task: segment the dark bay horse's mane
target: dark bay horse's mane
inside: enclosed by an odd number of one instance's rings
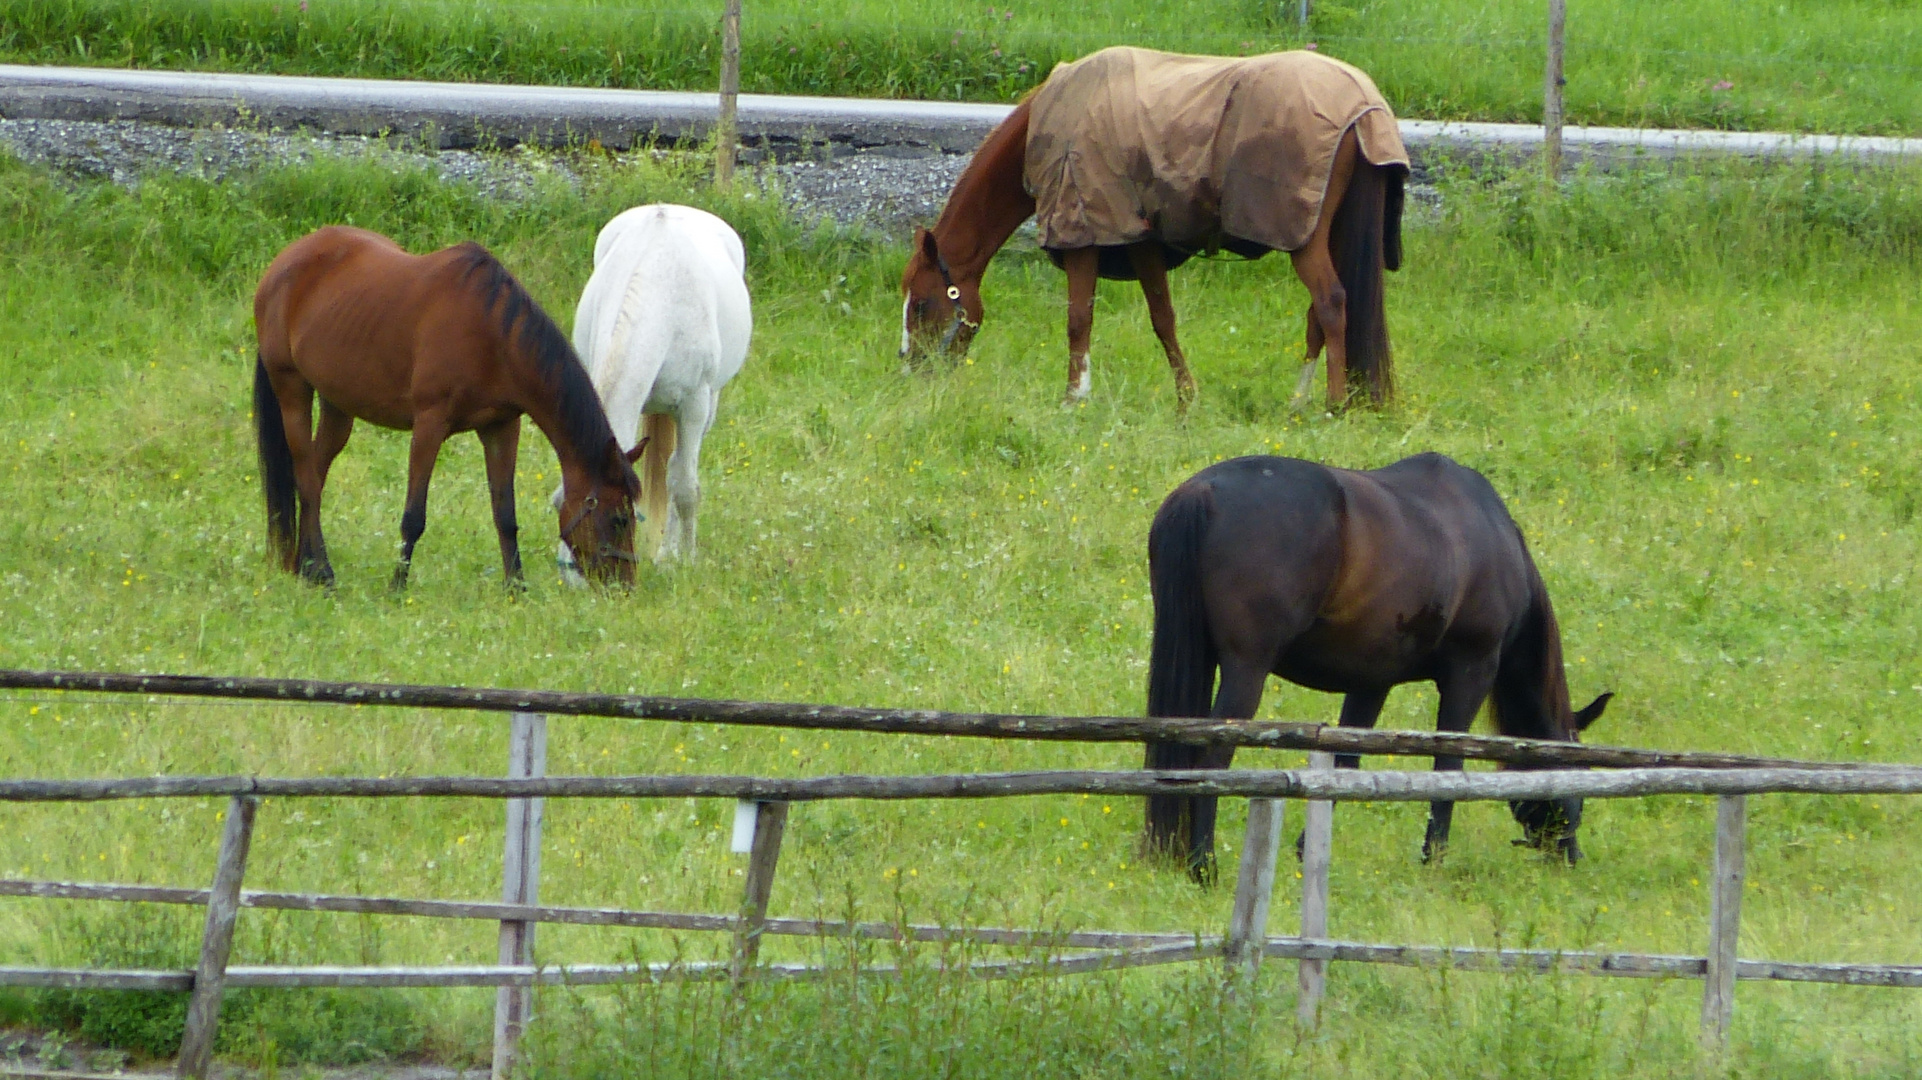
[[[601,449],[616,438],[606,417],[599,395],[567,336],[510,272],[483,246],[470,240],[454,248],[455,263],[461,267],[459,280],[478,291],[489,310],[498,312],[502,337],[516,345],[524,357],[534,363],[544,384],[555,394],[562,438],[569,440],[580,455],[599,464]]]

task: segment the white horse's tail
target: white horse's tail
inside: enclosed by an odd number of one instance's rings
[[[644,534],[648,551],[658,552],[665,535],[669,506],[668,463],[678,443],[678,425],[675,416],[667,413],[644,414],[641,436],[646,443],[638,472],[642,487],[641,500],[646,518]]]

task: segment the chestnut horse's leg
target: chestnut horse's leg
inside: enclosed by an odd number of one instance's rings
[[[1069,358],[1067,390],[1064,405],[1080,404],[1090,395],[1091,381],[1088,357],[1093,319],[1093,303],[1097,281],[1098,253],[1096,248],[1091,247],[1064,252],[1063,267],[1067,274],[1069,294],[1068,327]]]
[[[1320,215],[1311,238],[1302,249],[1290,253],[1296,273],[1311,294],[1307,364],[1311,366],[1320,350],[1316,333],[1317,323],[1327,349],[1327,391],[1329,408],[1339,408],[1347,401],[1346,370],[1346,295],[1332,260],[1330,241],[1334,219],[1350,181],[1359,152],[1356,134],[1350,129],[1338,146]],[[1305,383],[1298,382],[1297,402],[1305,397]]]
[[[1185,413],[1196,396],[1195,383],[1176,338],[1176,321],[1167,280],[1167,270],[1161,246],[1156,240],[1129,245],[1128,253],[1148,306],[1154,331],[1163,347],[1175,378],[1178,411]]]
[[[502,557],[504,581],[510,588],[523,584],[522,563],[518,547],[514,484],[514,474],[521,428],[521,417],[516,417],[476,430],[484,451],[493,515]]]
[[[302,380],[291,390],[276,385],[275,393],[280,403],[283,427],[293,464],[299,502],[298,538],[293,569],[310,582],[323,585],[333,585],[334,577],[327,555],[320,523],[320,510],[324,471],[318,464],[314,435],[313,403],[315,395],[312,386]]]
[[[1459,733],[1468,731],[1471,723],[1492,689],[1497,671],[1497,657],[1491,656],[1468,662],[1457,662],[1446,667],[1436,682],[1440,697],[1437,716],[1437,731]],[[1422,850],[1423,863],[1437,861],[1445,854],[1452,822],[1453,802],[1433,802]],[[1435,771],[1460,771],[1463,767],[1462,757],[1436,756],[1433,767]]]
[[[1316,365],[1324,346],[1325,336],[1311,300],[1305,316],[1306,332],[1306,358],[1301,369],[1290,407],[1299,410],[1306,402],[1310,393]]]
[[[437,413],[416,413],[409,453],[409,477],[406,503],[401,524],[402,552],[390,587],[396,590],[404,588],[408,582],[412,554],[419,539],[424,532],[429,481],[440,449],[451,427],[446,417]]]

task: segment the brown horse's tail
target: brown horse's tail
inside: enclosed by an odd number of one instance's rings
[[[657,552],[664,535],[669,503],[667,467],[678,440],[678,422],[672,414],[650,413],[643,416],[642,437],[645,443],[639,476],[642,488],[641,499],[646,520],[644,536],[648,537],[648,550]]]
[[[1146,713],[1151,717],[1206,717],[1211,713],[1218,656],[1208,628],[1201,586],[1201,553],[1212,516],[1212,493],[1204,486],[1182,485],[1164,501],[1150,529],[1149,544],[1151,588],[1155,608]],[[1200,853],[1189,851],[1195,800],[1183,797],[1149,796],[1146,805],[1145,840],[1150,850],[1193,858]],[[1152,740],[1146,744],[1146,769],[1196,768],[1203,763],[1206,746]]]
[[[1390,401],[1394,392],[1391,350],[1386,320],[1383,271],[1400,269],[1402,252],[1401,226],[1406,169],[1397,165],[1375,166],[1358,155],[1356,166],[1331,228],[1331,256],[1346,297],[1346,341],[1347,369],[1350,385],[1365,382],[1371,401],[1378,406]]]
[[[280,404],[262,360],[257,352],[253,401],[260,475],[267,513],[267,532],[270,550],[285,569],[294,571],[296,554],[296,483],[292,456],[285,432]]]

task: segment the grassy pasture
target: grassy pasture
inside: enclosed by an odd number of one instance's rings
[[[719,198],[670,166],[604,165],[585,186],[504,205],[403,169],[327,162],[219,184],[155,176],[135,191],[63,183],[0,160],[0,471],[9,512],[0,517],[0,664],[454,682],[947,708],[1132,714],[1140,708],[1150,628],[1142,538],[1161,494],[1207,461],[1268,451],[1363,467],[1436,448],[1488,473],[1528,533],[1565,625],[1573,693],[1620,692],[1594,740],[1815,757],[1922,761],[1922,665],[1917,662],[1918,254],[1922,215],[1914,174],[1713,169],[1576,181],[1563,192],[1455,177],[1410,228],[1408,267],[1390,286],[1403,401],[1382,415],[1288,417],[1304,297],[1282,261],[1191,266],[1173,279],[1202,401],[1184,422],[1136,293],[1105,284],[1098,301],[1093,402],[1062,411],[1062,278],[1033,252],[1009,252],[988,277],[988,322],[970,363],[912,377],[896,373],[899,248],[873,238],[801,230],[766,197]],[[404,474],[404,436],[361,427],[336,469],[326,508],[339,589],[308,589],[266,566],[248,412],[251,287],[274,250],[317,224],[342,220],[384,230],[417,251],[472,236],[490,244],[565,324],[599,223],[627,204],[667,198],[713,206],[745,234],[758,316],[754,350],[707,447],[703,562],[643,575],[629,596],[568,591],[545,561],[552,452],[531,435],[519,468],[530,592],[502,595],[477,446],[460,439],[444,453],[409,593],[387,594]],[[1296,1038],[1287,965],[1230,1011],[1208,972],[1153,972],[974,987],[929,974],[926,948],[903,984],[759,989],[742,1003],[703,988],[549,995],[532,1068],[539,1075],[1136,1075],[1182,1068],[1197,1075],[1693,1076],[1698,983],[1488,977],[1335,967],[1325,1036]],[[806,806],[795,811],[773,908],[781,914],[1218,932],[1230,901],[1136,858],[1137,805],[1061,797],[985,803]],[[1419,867],[1420,807],[1355,805],[1338,813],[1332,932],[1357,939],[1700,952],[1713,809],[1706,799],[1591,803],[1578,870],[1523,855],[1504,807],[1463,807],[1447,865]],[[1,702],[0,775],[497,772],[504,762],[502,717],[19,696]],[[1773,797],[1754,800],[1743,955],[1790,959],[1922,960],[1912,801]],[[263,806],[251,887],[482,898],[497,893],[500,809],[483,803],[335,801]],[[567,719],[551,724],[552,772],[900,772],[1139,764],[1138,749],[863,737]],[[725,853],[730,807],[710,802],[549,804],[544,900],[717,912],[736,903],[740,860]],[[0,809],[0,873],[194,885],[210,879],[221,808],[212,801]],[[437,992],[246,997],[225,1029],[228,1052],[257,1064],[427,1050],[456,1059],[485,1053],[490,994]],[[1733,1074],[1907,1076],[1922,1062],[1913,992],[1743,985]],[[250,912],[242,921],[239,962],[481,962],[495,949],[487,926]],[[194,945],[193,914],[10,900],[0,905],[0,962],[182,963]],[[708,958],[716,939],[549,927],[543,960]],[[0,995],[0,1016],[62,1017],[135,1045],[154,1017],[126,1003]],[[1263,716],[1330,721],[1333,699],[1276,684]],[[1391,696],[1384,725],[1429,727],[1433,690],[1410,686]],[[772,941],[771,957],[845,956],[824,942]],[[1242,815],[1230,805],[1223,828],[1231,879]],[[1297,916],[1285,882],[1273,925]]]
[[[1540,117],[1545,17],[1541,3],[1490,4],[1481,0],[1317,0],[1309,28],[1293,21],[1294,0],[1240,0],[1201,6],[1170,0],[1097,0],[1072,5],[980,1],[934,6],[901,0],[748,0],[743,15],[744,91],[1010,101],[1038,83],[1054,64],[1114,43],[1233,55],[1313,44],[1370,71],[1404,116],[1532,122]],[[718,77],[720,3],[703,0],[638,5],[624,0],[479,0],[0,0],[0,61],[711,90]],[[1911,5],[1880,0],[1664,3],[1660,0],[1574,0],[1567,16],[1567,117],[1573,123],[1915,134],[1922,97],[1913,73],[1922,62],[1922,40]]]

